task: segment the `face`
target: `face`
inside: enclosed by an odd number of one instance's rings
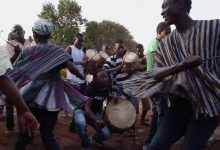
[[[163,16],[165,22],[169,25],[175,24],[177,20],[179,17],[179,3],[178,1],[180,0],[163,0],[162,7],[162,11],[161,15]]]
[[[108,78],[108,74],[104,71],[100,71],[100,72],[96,74],[95,84],[96,83],[98,85],[104,87],[102,86],[107,86],[108,84],[108,80],[109,82]]]
[[[116,55],[121,56],[123,56],[125,51],[124,44],[122,43],[115,43],[115,51]]]
[[[137,48],[137,54],[139,58],[143,58],[144,54],[143,55],[144,49],[142,48]]]
[[[84,38],[82,37],[78,37],[74,38],[74,44],[77,48],[81,49],[79,48],[82,48],[84,40]]]
[[[22,27],[18,25],[14,26],[14,27],[12,31],[13,35],[13,36],[15,40],[20,41],[20,39],[24,39],[24,31]]]

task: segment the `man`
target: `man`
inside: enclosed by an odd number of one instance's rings
[[[31,46],[31,42],[30,41],[25,39],[24,37],[25,31],[24,31],[22,26],[17,24],[13,26],[12,30],[9,34],[8,37],[8,41],[4,47],[6,51],[7,51],[10,58],[12,64],[14,64],[14,62],[17,58],[20,53],[23,49]],[[9,102],[11,101],[7,101],[6,112],[6,126],[7,128],[5,132],[6,136],[10,136],[13,135],[14,121],[14,116],[13,105]]]
[[[12,65],[20,53],[23,49],[31,46],[31,45],[30,41],[24,38],[25,31],[24,31],[22,26],[17,24],[13,26],[11,33],[10,33],[8,38],[9,40],[5,45],[4,47],[8,53],[9,56],[12,63]]]
[[[73,60],[76,65],[77,69],[79,70],[82,75],[86,75],[84,73],[85,60],[84,62],[85,57],[85,53],[83,51],[83,45],[84,39],[83,34],[79,33],[78,33],[74,35],[73,40],[73,45],[69,46],[66,50],[67,53],[69,53]],[[85,94],[86,87],[86,83],[85,80],[83,80],[77,77],[69,71],[67,69],[67,79],[70,79],[75,81],[76,82],[80,85],[80,92],[83,94]],[[74,118],[73,116],[73,118],[69,126],[70,133],[71,132],[75,132]],[[74,117],[74,113],[73,115]]]
[[[167,94],[162,91],[159,91],[150,97],[151,102],[152,106],[152,110],[153,114],[152,116],[151,125],[148,136],[145,142],[146,146],[147,145],[149,144],[156,133],[157,131],[157,129],[160,125],[168,108],[168,99]],[[158,47],[161,40],[171,32],[171,29],[169,25],[168,26],[165,22],[161,22],[157,25],[156,32],[156,38],[153,39],[149,44],[146,52],[147,62],[147,71],[148,71],[152,70],[153,66],[152,59],[153,54],[155,53]]]
[[[94,143],[103,144],[104,141],[110,138],[111,133],[109,129],[106,125],[104,121],[103,114],[103,102],[105,101],[116,100],[117,102],[117,98],[116,96],[112,97],[110,93],[110,91],[108,85],[109,84],[108,75],[105,71],[101,69],[97,69],[96,71],[95,69],[93,76],[93,80],[89,85],[86,91],[86,95],[92,99],[92,100],[86,102],[85,107],[83,108],[79,108],[75,110],[75,117],[74,115],[75,120],[76,128],[82,141],[81,143],[83,150],[88,150],[90,147],[90,143]],[[96,131],[97,132],[93,134],[90,139],[88,137],[86,128],[86,124],[88,124],[93,127]]]
[[[185,138],[182,147],[183,150],[203,150],[209,138],[213,133],[219,123],[220,105],[220,86],[219,88],[220,82],[220,60],[215,56],[220,56],[220,20],[204,20],[200,21],[192,19],[189,15],[191,7],[191,0],[164,0],[162,6],[162,15],[168,25],[175,25],[176,29],[168,36],[161,41],[157,53],[154,57],[155,67],[153,74],[154,79],[163,84],[163,90],[169,92],[170,96],[169,97],[171,105],[167,113],[156,134],[148,146],[148,150],[169,150],[172,144],[185,135]]]
[[[145,121],[146,119],[145,118],[147,114],[147,112],[151,109],[150,102],[148,98],[141,98],[142,105],[142,109],[140,123],[142,125],[148,126],[148,125]],[[140,65],[141,65],[143,69],[138,71],[145,71],[146,69],[146,56],[144,54],[144,48],[142,44],[137,44],[136,46],[136,50],[138,58],[138,61]],[[133,69],[136,70],[136,68]]]
[[[142,44],[137,44],[136,47],[137,57],[138,55],[139,60],[138,60],[141,65],[145,65],[146,66],[146,56],[144,54],[144,48]],[[146,67],[144,68],[146,69]]]
[[[48,43],[52,33],[55,29],[53,24],[49,20],[43,19],[38,19],[34,24],[32,28],[33,34],[34,39],[37,45],[24,49],[18,57],[15,63],[13,70],[8,71],[9,77],[13,79],[20,90],[21,94],[29,108],[34,115],[38,120],[40,124],[40,133],[45,149],[54,150],[60,150],[59,145],[56,141],[53,132],[57,119],[60,110],[69,111],[73,111],[77,107],[82,106],[85,101],[89,100],[89,98],[81,94],[74,85],[70,82],[62,79],[59,73],[61,69],[66,67],[73,74],[80,78],[84,78],[77,69],[69,54],[66,53],[62,47]],[[32,137],[31,137],[26,133],[19,133],[18,139],[16,145],[15,150],[24,150],[28,144],[32,141]]]
[[[74,35],[73,40],[73,45],[69,46],[66,50],[71,56],[73,60],[76,65],[77,69],[79,70],[82,75],[84,75],[84,70],[85,60],[84,62],[85,55],[82,49],[83,47],[84,38],[82,34],[80,33],[78,33]],[[79,78],[72,74],[70,73],[72,72],[67,71],[67,79],[71,79],[75,81],[77,81],[77,82],[80,86],[80,91],[81,93],[85,93],[86,85],[86,84],[85,80],[83,80]]]

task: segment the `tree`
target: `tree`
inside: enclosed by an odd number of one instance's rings
[[[133,38],[130,33],[124,26],[112,21],[105,20],[99,23],[95,21],[88,22],[86,25],[86,30],[84,34],[86,39],[85,44],[87,48],[94,48],[98,50],[100,50],[102,45],[104,44],[111,45],[113,44],[115,40],[120,39],[121,39],[124,41],[126,48],[130,51],[135,51],[135,47],[137,43],[133,40]]]
[[[74,34],[80,31],[81,26],[87,22],[87,20],[81,16],[81,6],[78,5],[75,1],[71,0],[60,0],[57,9],[55,7],[52,3],[46,3],[44,4],[41,12],[38,16],[41,18],[43,18],[51,20],[54,24],[56,29],[52,36],[52,41],[57,44],[65,47],[71,44],[72,44],[72,38]]]

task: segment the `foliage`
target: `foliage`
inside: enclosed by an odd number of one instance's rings
[[[58,6],[56,10],[55,6],[51,3],[46,3],[44,4],[41,12],[39,15],[40,18],[43,18],[51,20],[54,23],[56,30],[53,34],[52,37],[52,41],[57,44],[65,47],[71,44],[72,44],[72,38],[74,34],[80,31],[81,26],[87,22],[87,20],[81,16],[81,6],[78,5],[75,1],[69,0],[60,0]]]
[[[112,21],[105,20],[99,23],[95,21],[88,22],[86,25],[85,37],[86,39],[85,44],[87,48],[94,48],[98,50],[100,50],[103,44],[110,45],[111,47],[115,40],[120,39],[121,39],[124,41],[126,48],[130,51],[134,51],[135,49],[136,43],[130,33],[124,26]]]

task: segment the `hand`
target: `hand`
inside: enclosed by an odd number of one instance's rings
[[[30,137],[32,137],[36,136],[39,125],[38,121],[36,119],[31,112],[27,111],[23,113],[19,115],[18,116],[18,121],[20,132],[25,133],[23,132],[27,132]]]
[[[183,67],[187,69],[190,69],[200,66],[202,63],[201,57],[199,56],[189,55],[191,56],[186,57],[182,63]]]

